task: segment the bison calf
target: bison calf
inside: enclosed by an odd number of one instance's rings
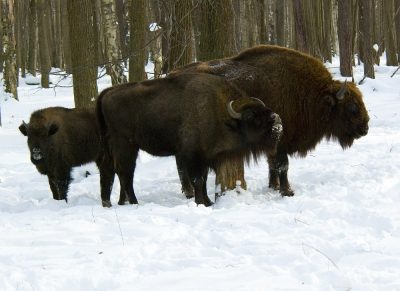
[[[101,93],[97,101],[97,111],[99,123],[104,140],[114,160],[114,166],[121,184],[121,197],[120,202],[124,202],[123,195],[127,196],[130,203],[138,204],[133,187],[133,178],[139,148],[155,156],[167,156],[174,155],[180,158],[194,188],[195,202],[208,206],[212,204],[207,195],[206,184],[208,170],[233,157],[245,159],[252,155],[274,152],[283,128],[279,116],[266,107],[260,100],[249,97],[221,77],[205,74],[184,74],[132,84],[125,84],[109,88]],[[102,203],[109,203],[109,200]]]
[[[67,200],[67,194],[71,178],[71,168],[95,161],[100,170],[101,176],[102,196],[109,197],[114,177],[114,173],[112,169],[112,164],[106,161],[101,149],[98,129],[95,116],[94,109],[69,109],[61,107],[51,107],[33,112],[27,125],[24,121],[19,127],[19,129],[23,135],[27,136],[27,140],[32,162],[40,173],[48,176],[50,188],[53,194],[53,198],[57,200]]]

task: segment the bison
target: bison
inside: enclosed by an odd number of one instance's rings
[[[19,128],[22,134],[27,136],[27,141],[30,152],[31,161],[40,173],[48,176],[49,185],[54,199],[67,201],[67,194],[71,178],[71,168],[95,161],[100,170],[101,178],[102,197],[109,197],[114,178],[114,174],[111,161],[107,161],[100,144],[100,138],[94,109],[70,109],[62,107],[51,107],[35,111],[32,113],[28,124],[23,121]]]
[[[261,99],[267,106],[280,115],[284,128],[284,132],[278,146],[277,152],[268,154],[269,172],[269,186],[277,190],[284,196],[291,196],[295,194],[290,186],[287,175],[288,169],[288,155],[296,155],[304,158],[323,138],[337,140],[343,149],[350,147],[355,139],[367,135],[369,117],[363,101],[362,95],[355,84],[333,80],[331,75],[321,61],[313,57],[295,50],[271,45],[261,45],[246,50],[233,57],[205,62],[197,62],[175,70],[169,75],[174,75],[199,72],[221,76],[233,83],[249,95]],[[189,198],[192,194],[187,175],[180,169],[183,190]],[[183,162],[177,160],[178,169]],[[235,181],[239,177],[231,177],[231,181]]]
[[[208,206],[212,204],[207,195],[206,184],[208,170],[214,168],[220,163],[233,157],[239,156],[246,159],[253,155],[257,156],[265,152],[270,154],[275,150],[282,131],[281,122],[279,116],[266,107],[260,100],[249,97],[223,78],[207,74],[198,74],[194,73],[174,76],[131,84],[123,84],[106,89],[98,97],[96,107],[97,115],[104,143],[113,159],[115,170],[121,183],[121,193],[125,194],[131,204],[138,204],[133,187],[133,177],[139,148],[155,156],[167,156],[174,155],[183,161],[184,169],[194,187],[195,203]]]

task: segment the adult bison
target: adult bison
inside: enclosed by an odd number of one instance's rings
[[[67,194],[71,178],[71,168],[95,161],[100,170],[101,178],[102,197],[109,197],[114,177],[114,173],[112,167],[112,163],[108,162],[103,154],[100,145],[100,138],[95,115],[94,109],[71,109],[60,107],[51,107],[35,111],[32,113],[28,124],[24,122],[18,127],[21,133],[26,136],[32,162],[40,173],[48,176],[49,185],[55,200],[67,200]]]
[[[208,206],[212,204],[207,195],[206,184],[208,169],[214,168],[220,163],[233,157],[249,158],[251,154],[256,155],[275,151],[282,129],[280,118],[257,99],[249,97],[221,77],[205,74],[186,74],[145,81],[138,83],[115,86],[103,91],[98,98],[96,107],[99,123],[104,141],[114,160],[114,166],[121,183],[121,193],[125,193],[131,203],[138,204],[133,187],[133,177],[139,148],[155,156],[175,155],[183,161],[185,171],[194,187],[195,202]]]
[[[221,76],[233,83],[249,95],[259,98],[270,108],[279,114],[282,119],[284,130],[276,154],[268,154],[269,170],[269,186],[280,191],[283,196],[292,196],[294,193],[290,186],[287,175],[288,169],[288,155],[297,155],[303,157],[310,151],[324,138],[338,140],[343,149],[350,147],[355,139],[367,135],[369,117],[363,102],[361,93],[353,83],[345,83],[333,80],[331,75],[320,60],[308,55],[291,49],[276,46],[262,45],[245,50],[239,54],[229,58],[195,63],[175,70],[171,75],[196,72],[201,72]],[[181,174],[183,189],[187,196],[191,196],[190,184],[185,174]],[[177,159],[178,169],[183,163]],[[236,180],[240,177],[231,177],[231,182]],[[232,164],[229,168],[236,168]],[[181,168],[180,173],[184,173]]]

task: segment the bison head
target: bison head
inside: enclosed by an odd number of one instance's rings
[[[369,117],[363,101],[361,93],[354,83],[351,83],[335,81],[333,86],[329,95],[325,96],[326,105],[329,109],[329,123],[331,127],[331,136],[338,139],[339,142],[343,149],[350,147],[353,144],[354,140],[366,135],[368,132],[369,126],[368,128]]]
[[[264,146],[269,148],[267,149],[275,149],[278,142],[282,134],[282,122],[278,114],[275,113],[265,106],[265,104],[259,99],[251,97],[252,98],[243,98],[229,102],[227,109],[229,114],[232,119],[228,124],[228,125],[239,132],[243,135],[243,141],[251,145]]]
[[[58,126],[55,124],[45,125],[42,123],[32,123],[28,124],[23,121],[19,128],[19,129],[24,136],[27,136],[28,140],[27,139],[29,150],[30,150],[31,160],[34,165],[38,165],[43,163],[46,161],[46,157],[48,153],[49,147],[49,140],[58,130]]]

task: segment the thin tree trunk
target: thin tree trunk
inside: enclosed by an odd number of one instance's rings
[[[395,22],[396,30],[397,48],[397,54],[399,64],[400,62],[400,0],[395,0],[395,10],[394,8],[395,14]]]
[[[107,61],[108,71],[111,77],[112,85],[120,84],[128,82],[124,73],[124,69],[121,62],[121,57],[120,48],[118,40],[118,28],[115,10],[114,0],[102,0],[102,19],[105,43],[105,48]]]
[[[17,90],[18,82],[18,75],[16,55],[16,47],[15,30],[14,4],[14,0],[1,0],[3,5],[2,5],[1,9],[3,9],[2,14],[3,36],[3,44],[4,52],[3,56],[5,65],[4,68],[4,82],[5,92],[11,93],[14,98],[18,100],[18,94]]]
[[[28,71],[31,75],[36,76],[37,62],[38,32],[38,26],[36,6],[36,0],[30,0],[29,15],[29,26],[28,57]]]
[[[281,46],[285,46],[285,0],[281,0],[276,2],[276,7],[275,11],[276,19],[276,40],[277,45]]]
[[[41,86],[44,88],[49,88],[49,75],[51,68],[50,52],[49,43],[49,38],[48,34],[49,32],[48,27],[48,23],[46,20],[48,15],[48,11],[46,5],[45,7],[46,1],[44,0],[37,0],[37,11],[38,25],[39,47],[40,66],[41,78]]]
[[[72,60],[71,56],[70,35],[70,30],[68,16],[67,2],[66,0],[62,0],[60,4],[61,4],[61,22],[62,44],[62,48],[64,59],[64,68],[67,73],[70,74],[72,73]]]

